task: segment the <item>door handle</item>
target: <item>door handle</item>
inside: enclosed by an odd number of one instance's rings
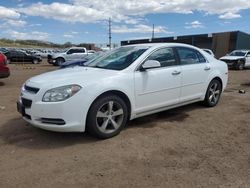
[[[172,75],[179,75],[181,72],[182,71],[178,71],[176,70],[172,72]]]
[[[208,66],[207,66],[203,69],[206,71],[210,70],[212,68]]]

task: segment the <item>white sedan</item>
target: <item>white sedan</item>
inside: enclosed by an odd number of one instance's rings
[[[22,115],[24,120],[35,126],[46,130],[68,132],[83,132],[87,130],[93,135],[100,138],[109,138],[119,134],[128,121],[143,116],[200,101],[203,101],[206,106],[213,107],[218,103],[221,94],[227,85],[228,75],[228,69],[225,63],[216,59],[202,50],[189,45],[173,43],[164,43],[160,44],[145,44],[125,46],[114,50],[101,57],[90,62],[85,66],[79,66],[72,68],[68,68],[47,73],[34,77],[25,82],[22,88],[20,98],[17,104],[18,110]]]

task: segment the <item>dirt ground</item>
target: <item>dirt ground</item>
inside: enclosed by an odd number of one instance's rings
[[[32,127],[25,122],[16,111],[16,103],[22,83],[32,76],[54,69],[56,68],[45,63],[38,65],[8,65],[11,69],[11,77],[0,80],[0,187],[88,187],[171,187],[233,187],[250,187],[250,70],[238,71],[229,71],[229,84],[216,108],[205,108],[199,104],[195,104],[141,118],[133,121],[116,137],[106,140],[98,140],[82,133],[58,133],[46,131]],[[238,94],[239,89],[245,89],[247,94]]]

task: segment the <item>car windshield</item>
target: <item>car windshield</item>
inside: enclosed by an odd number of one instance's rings
[[[130,65],[148,49],[150,47],[144,46],[139,46],[141,47],[135,46],[130,46],[128,47],[121,47],[117,49],[113,50],[105,55],[95,59],[91,61],[86,65],[89,67],[93,67],[106,69],[117,70],[122,70],[126,68]]]
[[[245,56],[246,54],[246,52],[240,51],[234,51],[229,54],[231,56]]]

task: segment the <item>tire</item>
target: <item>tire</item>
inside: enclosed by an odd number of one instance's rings
[[[56,65],[59,66],[63,63],[65,62],[64,58],[59,57],[59,58],[56,59]]]
[[[222,86],[221,82],[216,79],[215,79],[211,81],[207,89],[204,101],[203,102],[205,106],[209,107],[213,107],[217,105],[219,101],[221,93],[222,93]]]
[[[244,65],[245,65],[243,61],[238,61],[236,65],[236,69],[239,70],[243,70],[244,69]]]
[[[39,63],[37,59],[34,59],[32,63],[34,64],[38,64]]]
[[[128,108],[125,102],[119,97],[115,95],[107,95],[97,99],[91,106],[88,113],[86,127],[88,132],[93,136],[98,138],[105,139],[113,137],[119,134],[125,125],[126,125],[128,117]]]

